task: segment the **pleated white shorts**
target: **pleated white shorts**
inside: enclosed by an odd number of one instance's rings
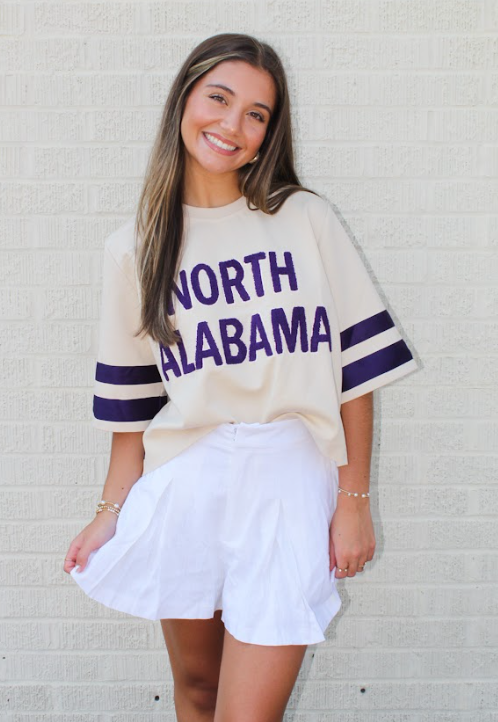
[[[329,570],[329,528],[337,500],[338,476],[336,463],[322,454],[305,425],[296,417],[265,423],[223,423],[160,467],[140,477],[129,492],[117,521],[115,535],[103,546],[91,553],[84,572],[72,570],[71,575],[87,596],[113,609],[150,620],[212,618],[216,609],[222,609],[222,620],[230,633],[243,642],[266,645],[312,644],[325,641],[324,632],[341,606],[335,578],[335,569]]]

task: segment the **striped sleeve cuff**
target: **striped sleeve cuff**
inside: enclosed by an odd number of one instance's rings
[[[98,428],[114,431],[140,431],[145,430],[150,422],[166,403],[168,399],[157,366],[153,365],[133,366],[120,366],[110,365],[98,362],[96,367],[95,388],[93,403],[93,425]]]
[[[417,369],[417,364],[405,341],[403,340],[387,310],[383,310],[349,327],[341,332],[342,369],[342,391],[341,404],[387,384]]]

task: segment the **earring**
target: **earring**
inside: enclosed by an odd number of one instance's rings
[[[259,151],[258,151],[257,155],[250,161],[248,162],[251,164],[255,162],[259,159],[260,154]]]

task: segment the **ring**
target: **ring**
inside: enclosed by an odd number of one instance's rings
[[[362,572],[364,570],[364,566],[360,567],[358,567],[357,571]]]
[[[348,567],[347,567],[343,569],[337,568],[338,573],[339,572],[346,572],[348,571]]]

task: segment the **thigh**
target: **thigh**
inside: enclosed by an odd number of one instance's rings
[[[175,684],[182,686],[194,686],[198,685],[215,688],[218,684],[223,648],[224,632],[225,628],[221,618],[221,610],[216,610],[212,619],[161,619],[161,625],[169,657]]]
[[[274,646],[250,644],[239,641],[226,630],[224,644],[215,717],[216,722],[281,722],[290,696],[302,664],[307,645],[280,645]]]

